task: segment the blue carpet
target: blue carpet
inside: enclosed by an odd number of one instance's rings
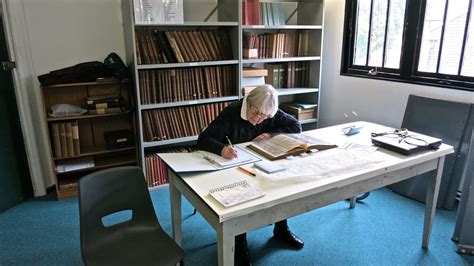
[[[305,241],[305,247],[301,250],[289,249],[271,237],[273,225],[249,232],[248,239],[252,259],[256,265],[474,265],[474,257],[460,255],[455,252],[456,246],[450,239],[454,228],[456,211],[437,210],[431,237],[430,247],[427,251],[421,248],[422,229],[424,213],[424,205],[396,194],[387,189],[381,189],[371,193],[364,203],[357,205],[355,209],[349,210],[347,202],[340,202],[290,219],[289,224],[293,231]],[[25,202],[0,214],[0,265],[81,265],[79,233],[78,203],[76,199],[57,201],[51,196]],[[183,208],[183,243],[185,251],[185,261],[187,265],[217,265],[216,235],[214,231],[199,214],[192,216],[193,207],[184,199]],[[171,232],[168,188],[164,187],[150,192],[161,224],[167,232]]]

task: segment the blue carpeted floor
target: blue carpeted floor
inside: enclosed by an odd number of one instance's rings
[[[456,215],[455,211],[438,210],[433,227],[429,250],[422,250],[421,245],[424,205],[396,194],[387,189],[381,189],[371,193],[364,203],[358,204],[355,209],[349,210],[347,202],[340,202],[290,219],[289,223],[294,232],[305,240],[305,246],[301,251],[289,249],[272,239],[272,225],[248,233],[248,237],[251,256],[255,265],[474,265],[474,257],[460,255],[455,252],[456,246],[450,239],[453,231]],[[79,233],[78,204],[76,199],[57,201],[51,196],[23,203],[0,214],[0,265],[82,265],[80,254]],[[214,231],[199,214],[190,217],[193,208],[184,200],[183,213],[183,243],[186,255],[185,259],[186,265],[217,265],[216,235]],[[168,188],[164,187],[151,192],[153,200],[160,222],[167,232],[171,232]]]

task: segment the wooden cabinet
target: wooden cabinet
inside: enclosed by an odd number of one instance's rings
[[[299,101],[315,106],[319,105],[321,55],[322,51],[323,0],[287,0],[257,1],[229,0],[203,1],[183,0],[183,24],[137,23],[134,17],[133,1],[122,0],[125,40],[128,63],[134,75],[138,110],[138,137],[140,144],[140,162],[145,172],[150,187],[166,183],[166,172],[155,153],[167,151],[170,146],[186,146],[194,143],[201,130],[209,124],[228,103],[244,98],[242,90],[245,86],[243,69],[247,67],[260,68],[277,69],[278,77],[283,81],[276,86],[282,103]],[[254,35],[260,38],[257,54],[248,59],[247,35]],[[317,127],[317,107],[301,121],[304,129],[313,129]],[[257,14],[259,18],[254,20],[249,17]]]
[[[76,196],[78,181],[82,176],[92,172],[116,166],[137,165],[137,151],[135,125],[135,105],[128,81],[113,81],[64,84],[60,84],[42,87],[45,113],[48,126],[51,151],[51,155],[53,163],[58,199]],[[106,142],[105,134],[113,134],[120,130],[119,136],[124,135],[116,142]],[[61,114],[67,111],[67,115]]]

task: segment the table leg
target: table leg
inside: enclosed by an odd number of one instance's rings
[[[356,202],[356,196],[352,197],[350,199],[350,209],[355,208]]]
[[[429,178],[428,182],[426,198],[424,224],[423,233],[422,248],[427,249],[429,245],[430,236],[434,217],[436,209],[437,202],[441,179],[444,165],[445,158],[444,156],[440,158],[439,157],[438,162],[437,173]]]
[[[221,266],[233,266],[234,264],[234,257],[235,247],[234,249],[235,241],[235,236],[232,235],[228,233],[226,229],[227,225],[226,223],[223,223],[221,227],[217,232],[217,236],[218,258],[218,264]]]
[[[170,199],[171,210],[172,222],[172,227],[173,237],[176,243],[181,246],[181,194],[176,188],[174,184],[174,178],[178,178],[172,171],[168,170],[169,181]]]

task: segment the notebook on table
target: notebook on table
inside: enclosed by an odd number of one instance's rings
[[[229,207],[261,197],[262,197],[266,194],[258,188],[253,186],[246,181],[248,180],[243,180],[238,182],[223,186],[212,189],[209,191],[210,195],[214,198],[221,204],[225,207]]]

